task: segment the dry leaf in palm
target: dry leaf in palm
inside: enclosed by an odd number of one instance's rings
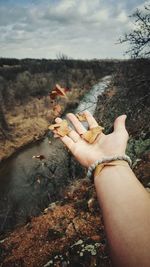
[[[66,120],[63,120],[59,123],[53,124],[49,126],[49,128],[50,130],[55,132],[57,134],[62,137],[70,133],[71,129],[69,128],[68,123]]]
[[[85,132],[82,136],[83,139],[87,141],[87,142],[91,144],[97,139],[98,135],[99,135],[103,132],[102,131],[104,128],[100,126],[99,126],[92,128],[92,129]]]
[[[76,116],[80,122],[85,121],[87,121],[86,116],[84,113],[77,113]]]

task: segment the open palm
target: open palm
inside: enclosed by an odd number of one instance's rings
[[[128,139],[128,134],[125,127],[125,123],[126,115],[119,116],[115,121],[114,125],[114,129],[113,133],[106,135],[102,133],[98,136],[94,143],[90,144],[82,138],[82,133],[83,135],[86,131],[85,127],[82,124],[77,118],[74,114],[70,113],[66,115],[73,125],[75,129],[75,130],[72,129],[69,134],[65,136],[60,138],[76,158],[83,166],[88,167],[97,160],[99,160],[103,158],[108,156],[123,155],[125,154],[126,147]],[[98,126],[98,124],[90,112],[86,111],[84,113],[86,117],[89,127],[89,129],[91,129]],[[61,122],[61,118],[55,118],[57,123]]]

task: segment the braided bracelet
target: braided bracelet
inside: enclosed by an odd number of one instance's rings
[[[92,177],[94,171],[98,165],[102,164],[103,165],[102,169],[103,168],[105,164],[106,166],[108,162],[108,165],[110,165],[109,163],[114,161],[118,161],[121,160],[126,161],[129,165],[130,167],[132,164],[132,162],[129,156],[125,155],[122,156],[116,156],[103,158],[100,160],[96,160],[88,169],[87,173],[87,177],[90,178]]]

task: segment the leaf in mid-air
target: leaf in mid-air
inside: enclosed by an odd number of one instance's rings
[[[54,89],[49,93],[50,98],[53,100],[58,96],[59,96],[63,97],[68,98],[66,94],[66,89],[61,87],[59,84],[56,84]]]
[[[58,103],[57,106],[56,104],[53,108],[54,114],[56,116],[58,116],[61,111],[62,108],[61,107]]]
[[[55,91],[56,91],[58,95],[62,96],[67,97],[65,91],[64,87],[63,89],[59,84],[56,84]]]
[[[46,159],[44,155],[39,155],[35,156],[32,156],[32,158],[36,158],[37,159],[42,160]]]
[[[52,100],[54,100],[57,96],[58,95],[56,91],[53,90],[49,95]]]

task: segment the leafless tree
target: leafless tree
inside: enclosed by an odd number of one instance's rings
[[[119,43],[128,43],[130,47],[129,50],[126,51],[126,53],[131,55],[132,58],[149,57],[150,55],[150,5],[146,5],[143,10],[140,10],[138,9],[130,16],[129,17],[133,18],[135,26],[135,29],[129,33],[126,33],[123,38],[121,38],[119,39]]]
[[[56,55],[57,59],[57,60],[62,61],[66,61],[72,59],[70,57],[63,53],[60,52]]]

